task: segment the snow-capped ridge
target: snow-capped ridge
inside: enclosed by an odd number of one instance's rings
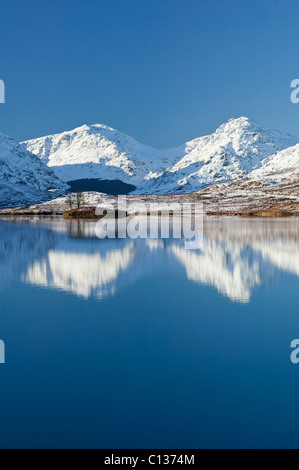
[[[23,142],[25,148],[36,155],[53,170],[58,177],[65,182],[83,180],[118,180],[136,187],[136,193],[167,193],[180,191],[189,192],[199,190],[210,185],[244,177],[252,171],[261,167],[266,160],[274,154],[299,143],[299,138],[273,130],[263,128],[249,118],[242,116],[238,118],[233,118],[222,124],[212,134],[196,138],[178,147],[167,149],[156,149],[139,142],[132,137],[103,124],[84,125],[73,130]]]
[[[266,184],[276,184],[281,182],[286,181],[290,182],[295,179],[298,179],[299,169],[299,143],[293,146],[285,149],[272,155],[263,161],[263,165],[259,168],[253,171],[249,174],[247,178],[251,180],[256,180],[262,182]]]
[[[10,137],[4,134],[0,133],[0,207],[4,207],[17,204],[22,205],[37,202],[45,201],[67,189],[67,186],[55,176],[55,174],[31,153],[22,146],[17,143]],[[50,193],[49,190],[55,190]]]

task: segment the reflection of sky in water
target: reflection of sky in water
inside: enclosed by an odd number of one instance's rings
[[[299,336],[299,241],[298,236],[299,220],[208,219],[204,225],[204,242],[200,250],[185,250],[183,240],[99,240],[94,237],[94,224],[48,220],[31,222],[0,221],[0,338],[5,341],[6,364],[0,367],[0,447],[182,448],[229,447],[297,447],[299,367],[290,362],[290,342]]]
[[[254,288],[261,288],[265,282],[269,283],[272,276],[278,273],[289,273],[299,276],[299,251],[298,234],[299,222],[295,220],[267,220],[207,219],[204,226],[204,238],[201,248],[197,250],[185,250],[183,240],[148,239],[144,240],[107,240],[100,240],[94,237],[94,224],[75,221],[71,222],[55,221],[28,223],[2,221],[0,225],[0,273],[2,284],[20,280],[28,284],[61,290],[85,297],[95,296],[99,298],[114,294],[118,287],[135,281],[139,276],[143,276],[150,272],[163,270],[171,272],[183,270],[190,281],[212,287],[232,301],[249,302]]]

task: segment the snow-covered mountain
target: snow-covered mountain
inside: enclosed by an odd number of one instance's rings
[[[176,148],[162,150],[154,149],[138,142],[133,138],[104,125],[83,126],[71,131],[27,141],[22,143],[25,148],[36,155],[55,172],[60,179],[66,182],[75,182],[72,189],[81,180],[89,180],[90,184],[81,189],[106,191],[104,186],[94,186],[96,180],[117,180],[130,185],[127,189],[136,188],[135,193],[163,193],[196,191],[212,184],[225,182],[234,179],[241,178],[262,165],[263,161],[276,153],[299,143],[299,138],[275,131],[263,128],[246,117],[236,119],[231,119],[226,123],[221,125],[213,134],[195,139]]]
[[[55,197],[67,188],[65,184],[57,178],[51,169],[47,167],[34,155],[28,151],[22,146],[15,142],[12,138],[0,133],[0,207],[4,207],[16,205],[25,205],[31,203],[44,201]]]
[[[198,192],[196,196],[204,201],[206,211],[213,214],[237,214],[262,216],[262,217],[294,215],[298,216],[299,212],[299,144],[278,152],[264,159],[261,166],[240,179],[232,180],[220,185],[213,185]]]
[[[186,144],[185,156],[171,168],[164,173],[163,177],[167,178],[167,173],[172,174],[177,182],[183,186],[184,191],[193,191],[207,186],[241,178],[264,164],[265,160],[275,153],[298,143],[299,138],[264,128],[245,117],[237,119],[231,119],[226,123],[220,126],[213,134],[196,139]]]
[[[164,170],[175,163],[183,152],[183,148],[167,150],[156,150],[140,143],[131,137],[104,125],[97,124],[90,126],[83,126],[71,131],[27,141],[22,143],[25,148],[36,155],[55,172],[58,177],[65,182],[85,179],[118,180],[128,184],[142,188],[146,179],[163,174]]]
[[[299,143],[276,153],[263,161],[263,165],[259,168],[253,171],[248,175],[248,179],[258,181],[270,186],[285,182],[290,183],[294,180],[298,181],[299,169]]]

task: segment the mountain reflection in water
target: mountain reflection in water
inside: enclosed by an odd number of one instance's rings
[[[243,219],[227,218],[219,219],[207,218],[204,222],[204,235],[201,249],[185,250],[184,240],[164,239],[108,239],[100,240],[95,237],[95,223],[82,221],[65,221],[56,219],[32,220],[0,220],[0,279],[2,288],[11,283],[20,282],[52,289],[57,289],[87,298],[94,296],[100,298],[113,295],[123,286],[132,283],[147,273],[162,270],[166,273],[181,270],[191,282],[213,287],[220,294],[235,302],[249,302],[254,290],[270,283],[276,273],[288,273],[299,277],[299,219]]]

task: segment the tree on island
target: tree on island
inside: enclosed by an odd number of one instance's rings
[[[74,201],[73,194],[69,194],[67,198],[67,202],[69,206],[70,210],[72,210],[74,203]]]
[[[79,209],[80,207],[84,206],[85,202],[84,198],[84,194],[83,192],[78,190],[76,193],[77,208]]]

